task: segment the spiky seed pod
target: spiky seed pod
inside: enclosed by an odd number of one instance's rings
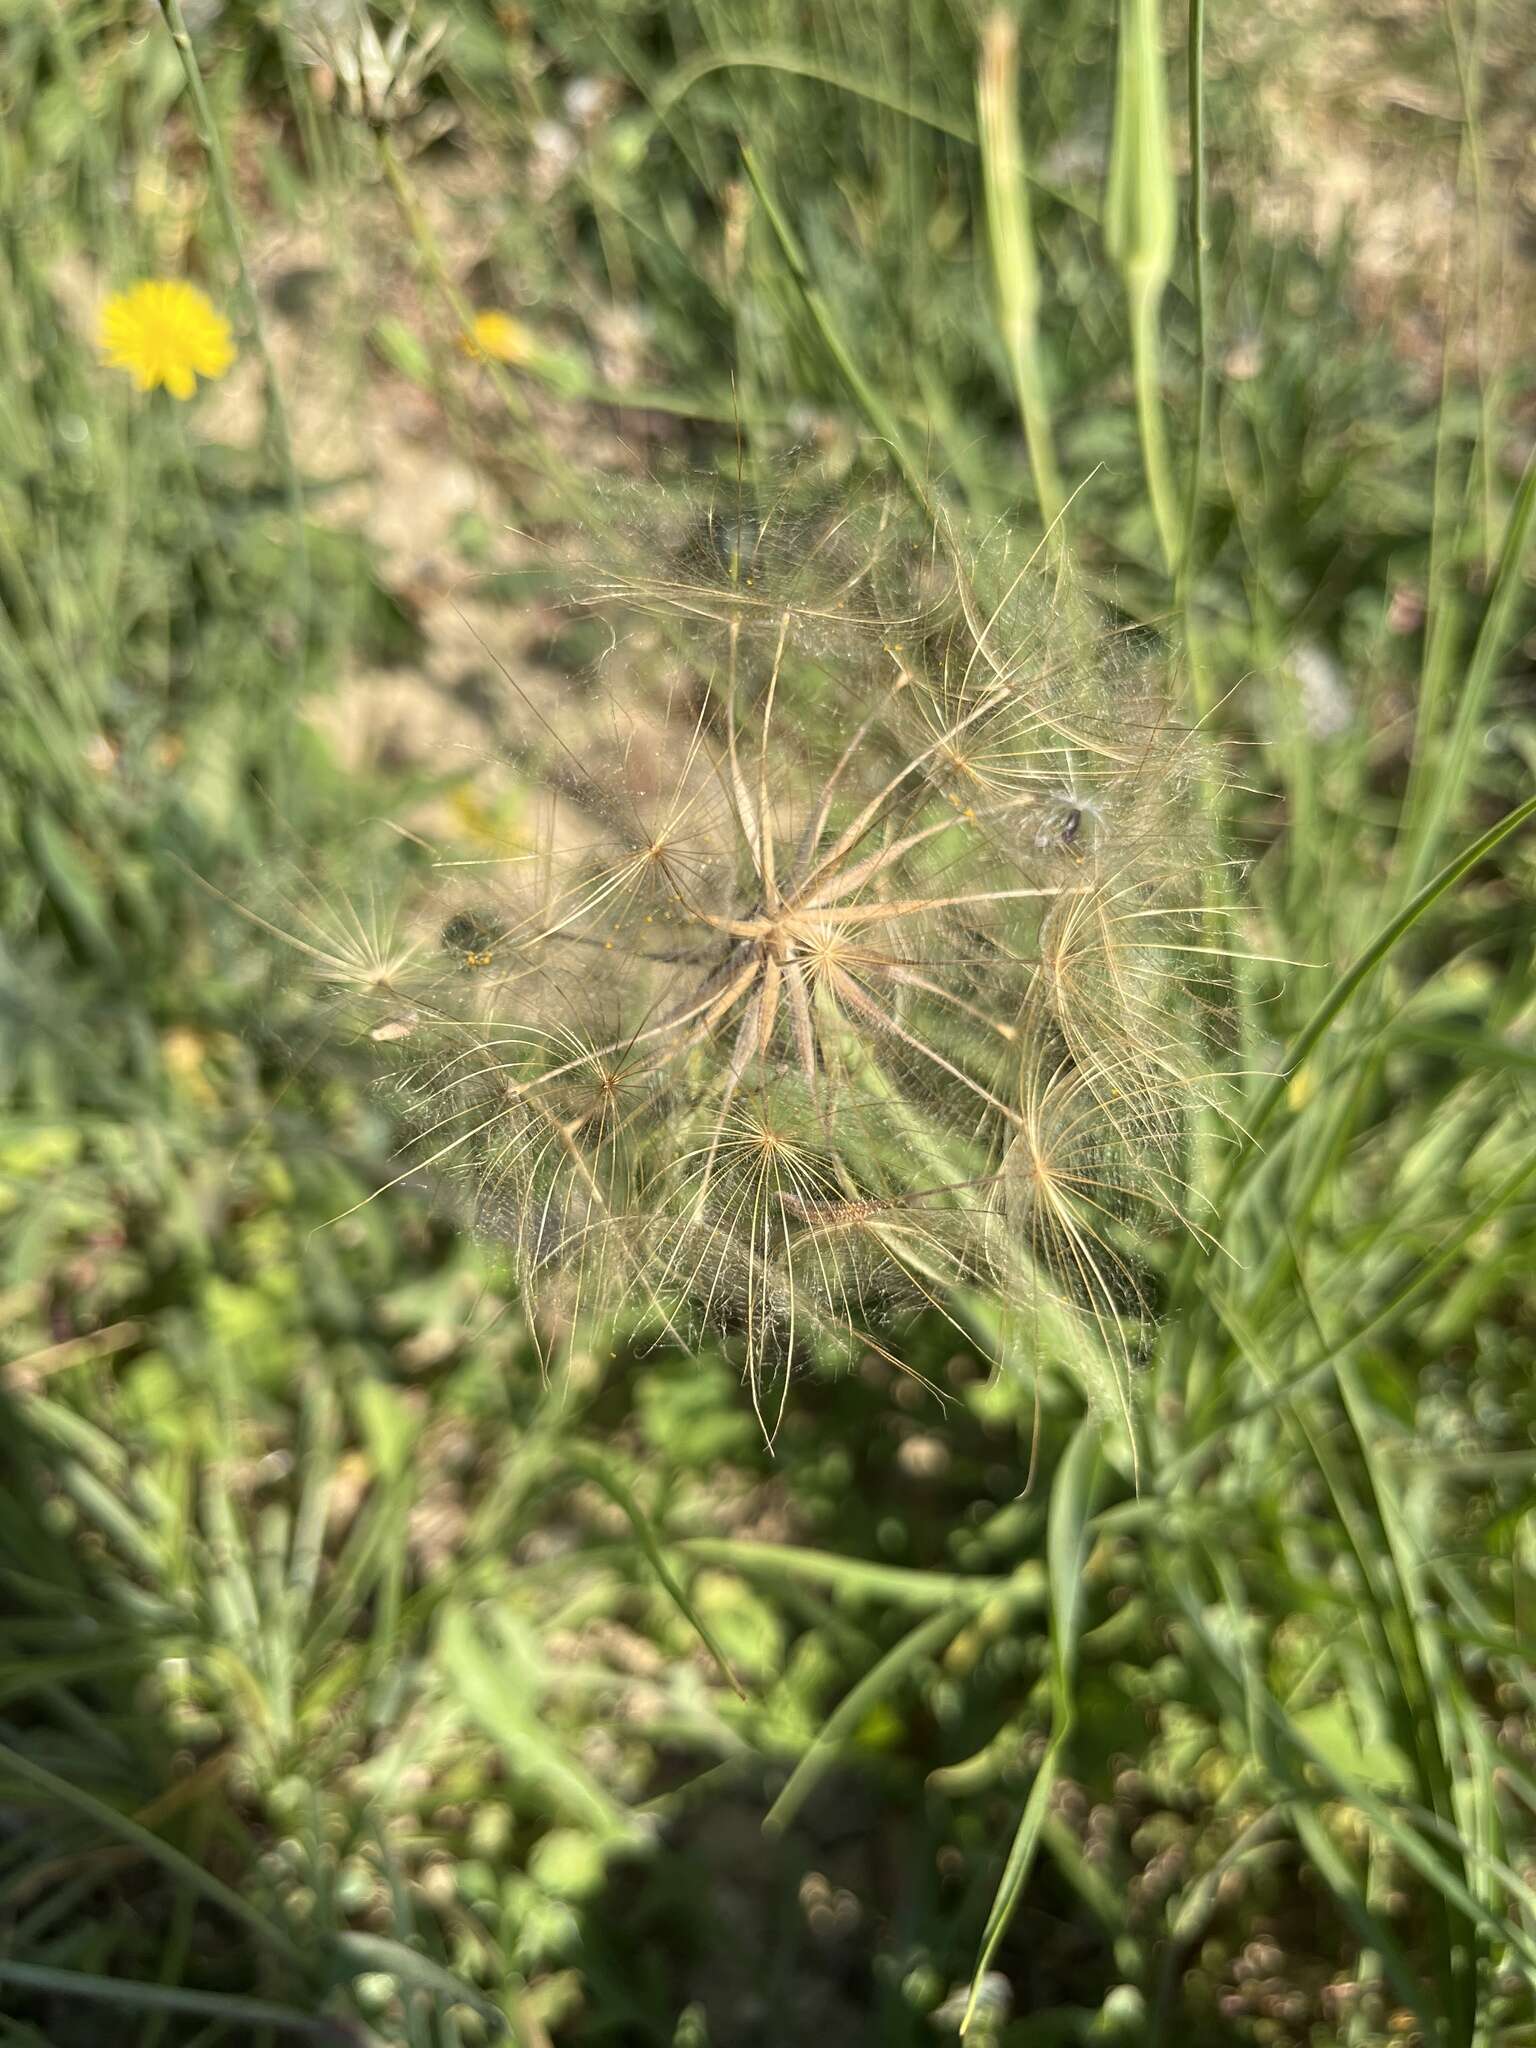
[[[410,122],[419,146],[452,126],[452,113],[439,109],[428,123],[423,117],[423,94],[428,81],[442,60],[442,47],[449,25],[445,18],[416,27],[414,5],[409,5],[382,35],[365,0],[295,0],[288,22],[303,63],[324,73],[330,90],[338,94],[345,113],[379,128]]]
[[[400,1081],[422,1161],[459,1170],[475,1189],[482,1221],[509,1245],[527,1299],[578,1316],[634,1308],[658,1330],[691,1343],[707,1330],[736,1340],[770,1437],[796,1355],[870,1344],[891,1308],[985,1285],[1018,1302],[1044,1292],[1111,1360],[1097,1378],[1126,1412],[1136,1293],[1114,1235],[1134,1212],[1174,1213],[1200,1043],[1188,1005],[1175,1002],[1166,944],[1198,892],[1194,740],[1171,726],[1160,668],[1104,629],[1001,533],[971,552],[947,533],[917,532],[887,503],[757,500],[729,490],[685,510],[656,570],[656,517],[648,519],[650,564],[604,570],[586,595],[614,629],[597,692],[561,703],[524,695],[519,762],[527,828],[457,930],[476,966],[406,1049],[430,1046]]]

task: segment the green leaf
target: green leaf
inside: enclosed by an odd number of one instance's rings
[[[764,1827],[771,1832],[784,1831],[836,1758],[852,1743],[868,1715],[906,1673],[951,1640],[969,1616],[969,1608],[955,1605],[925,1619],[898,1641],[841,1700],[795,1768],[766,1817]]]
[[[500,1747],[515,1777],[538,1787],[554,1811],[572,1823],[587,1826],[605,1841],[628,1840],[635,1834],[635,1822],[559,1741],[542,1709],[542,1676],[535,1641],[524,1623],[503,1610],[494,1617],[500,1642],[493,1648],[479,1632],[470,1613],[457,1606],[445,1613],[437,1636],[437,1662],[448,1689],[462,1710]]]
[[[109,968],[116,963],[118,951],[98,886],[71,835],[65,831],[50,808],[39,798],[35,798],[27,811],[23,830],[26,847],[61,924],[79,953],[98,967]]]
[[[471,2008],[497,2033],[505,2032],[508,2024],[500,2009],[440,1964],[398,1940],[374,1934],[347,1931],[336,1936],[330,1946],[336,1962],[346,1974],[384,1973],[396,1979],[401,1985],[425,1990],[444,2005],[462,2004]]]
[[[984,1928],[961,2031],[963,2036],[972,2023],[982,1982],[1023,1897],[1048,1814],[1050,1798],[1075,1722],[1074,1683],[1083,1583],[1095,1489],[1102,1463],[1098,1427],[1091,1417],[1081,1420],[1053,1477],[1047,1524],[1046,1553],[1050,1593],[1052,1728],[1047,1748],[1031,1788]]]
[[[739,1697],[746,1699],[746,1693],[712,1632],[668,1566],[651,1524],[631,1492],[607,1459],[587,1445],[567,1448],[565,1461],[594,1480],[625,1513],[646,1556],[668,1596],[700,1638]]]
[[[0,1982],[58,1997],[73,1998],[132,2010],[211,2017],[230,2028],[263,2028],[298,2034],[346,2048],[357,2039],[354,2033],[339,2022],[318,2018],[266,2000],[120,1979],[20,1962],[0,1956]]]

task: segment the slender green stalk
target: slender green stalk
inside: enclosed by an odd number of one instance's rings
[[[294,530],[297,555],[307,576],[307,554],[302,487],[280,381],[266,335],[260,300],[246,260],[243,234],[228,161],[179,0],[158,0],[162,15],[181,62],[209,172],[210,180],[228,239],[253,340],[263,370],[268,410],[268,435],[283,472]]]
[[[786,1830],[837,1757],[840,1746],[854,1736],[872,1708],[881,1701],[907,1671],[954,1638],[973,1611],[967,1603],[945,1607],[918,1623],[863,1675],[839,1703],[800,1758],[764,1819],[764,1829],[774,1834]]]
[[[1412,817],[1408,856],[1403,871],[1403,888],[1417,887],[1432,861],[1466,783],[1486,715],[1499,660],[1506,648],[1536,533],[1536,451],[1531,450],[1508,521],[1488,601],[1458,693],[1452,723],[1432,774],[1426,769],[1419,780],[1421,803]],[[1433,742],[1420,723],[1419,748]]]
[[[1049,1811],[1051,1795],[1076,1727],[1076,1674],[1084,1571],[1092,1541],[1092,1512],[1101,1466],[1098,1423],[1087,1417],[1080,1422],[1054,1476],[1047,1520],[1046,1555],[1050,1597],[1051,1653],[1050,1678],[1051,1734],[1028,1795],[983,1932],[960,2031],[963,2037],[971,2028],[983,1979],[1021,1901]]]
[[[1159,279],[1133,274],[1127,280],[1130,313],[1135,401],[1150,503],[1165,567],[1176,573],[1179,559],[1177,499],[1164,422],[1161,383],[1160,309],[1164,286]]]
[[[1195,361],[1196,409],[1175,581],[1175,603],[1181,619],[1193,717],[1199,727],[1215,713],[1216,694],[1207,657],[1205,635],[1196,610],[1199,523],[1210,401],[1206,275],[1206,205],[1204,47],[1205,0],[1189,0],[1186,41],[1190,168],[1188,222]],[[1234,910],[1230,871],[1219,865],[1202,876],[1201,891],[1208,944],[1231,951]],[[1223,1136],[1216,1112],[1206,1109],[1196,1121],[1195,1184],[1205,1186],[1215,1177],[1216,1149]],[[1225,795],[1213,756],[1202,757],[1202,805],[1213,823],[1223,815]],[[1249,979],[1240,972],[1234,977],[1237,1006],[1246,1013],[1252,1001]],[[1242,1026],[1246,1037],[1249,1020],[1245,1013]]]
[[[1195,655],[1191,613],[1194,580],[1198,573],[1197,540],[1210,396],[1205,258],[1206,254],[1206,187],[1203,60],[1205,0],[1189,0],[1186,48],[1189,114],[1190,178],[1188,214],[1196,379],[1196,408],[1177,581],[1179,607],[1184,618],[1197,718],[1204,719],[1211,709],[1209,682],[1203,664]]]
[[[864,372],[812,274],[801,245],[772,192],[752,147],[742,144],[743,163],[804,304],[844,382],[872,428],[887,443],[902,478],[925,513],[937,523],[940,514],[928,478],[912,452],[894,412]]]
[[[138,1982],[20,1962],[0,1957],[0,1982],[8,1982],[20,1989],[160,2015],[174,2014],[212,2017],[224,2028],[246,2029],[261,2026],[334,2044],[334,2048],[341,2048],[356,2037],[338,2023],[317,2018],[266,2000]]]
[[[1442,0],[1455,71],[1462,114],[1459,142],[1458,185],[1463,164],[1469,177],[1473,201],[1475,248],[1472,268],[1474,352],[1479,402],[1479,432],[1475,456],[1480,512],[1479,525],[1484,559],[1492,544],[1495,527],[1494,457],[1494,398],[1483,360],[1490,322],[1488,264],[1488,183],[1481,115],[1482,18],[1479,0],[1469,0],[1470,30],[1464,40],[1456,0]]]
[[[1033,1559],[1009,1576],[972,1576],[886,1565],[791,1545],[720,1538],[689,1538],[674,1546],[686,1555],[756,1576],[798,1578],[820,1583],[848,1596],[920,1608],[935,1608],[962,1600],[978,1607],[995,1598],[1023,1606],[1041,1605],[1045,1594],[1044,1573]]]
[[[1053,447],[1045,381],[1038,343],[1040,289],[1018,112],[1018,37],[1012,19],[999,9],[985,23],[977,84],[978,117],[988,232],[998,323],[1028,448],[1043,525],[1049,533],[1057,529],[1065,498]]]

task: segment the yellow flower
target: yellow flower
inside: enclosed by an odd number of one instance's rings
[[[494,359],[503,363],[514,364],[526,361],[533,345],[526,329],[504,312],[490,308],[476,314],[468,331],[461,337],[460,346],[465,354],[476,360]]]
[[[110,297],[103,311],[99,340],[107,365],[129,371],[142,392],[163,385],[177,400],[188,400],[194,395],[197,375],[212,379],[223,376],[236,356],[229,325],[200,290],[184,282],[172,280],[143,281]]]

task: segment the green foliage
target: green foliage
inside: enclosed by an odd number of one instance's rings
[[[480,2042],[855,2040],[1315,2042],[1517,2048],[1532,2032],[1532,1273],[1531,469],[1519,372],[1494,366],[1489,263],[1469,232],[1465,280],[1408,270],[1409,319],[1372,312],[1364,219],[1321,237],[1275,226],[1274,57],[1219,20],[1189,105],[1157,9],[1072,0],[1035,12],[601,1],[421,11],[374,10],[383,74],[353,82],[300,4],[169,9],[13,0],[0,17],[0,1326],[0,2036],[15,2043]],[[516,923],[480,889],[417,928],[443,813],[498,859],[552,777],[546,728],[508,718],[498,806],[469,749],[358,750],[358,684],[434,670],[433,590],[296,398],[323,357],[331,409],[412,429],[479,492],[439,551],[475,624],[544,610],[537,687],[596,769],[616,730],[588,679],[649,707],[688,661],[720,693],[766,523],[741,495],[799,443],[860,544],[893,485],[927,534],[1029,536],[1067,499],[1060,547],[1134,649],[1089,708],[1101,748],[1163,640],[1190,669],[1189,701],[1240,765],[1140,814],[1161,849],[1155,946],[1100,920],[985,933],[1010,989],[1049,980],[1060,1070],[1006,1080],[930,947],[912,1017],[968,1085],[1034,1102],[1036,1149],[1115,1092],[1177,1098],[1153,1192],[1107,1223],[1100,1315],[1026,1315],[934,1227],[912,1313],[872,1285],[839,1371],[802,1371],[769,1455],[743,1387],[742,1315],[695,1315],[698,1349],[540,1304],[529,1259],[472,1229],[417,1174],[378,1074],[381,1049],[409,1069],[427,1010],[462,1031],[477,957]],[[184,271],[234,320],[241,365],[208,400],[141,398],[95,360],[94,308],[113,285]],[[759,740],[770,687],[824,770],[875,701],[892,765],[881,630],[749,651],[740,730]],[[1518,78],[1520,25],[1450,9],[1401,58],[1459,109],[1466,185],[1494,209],[1484,133]],[[986,1142],[930,1085],[918,1116],[842,1127],[843,1206],[924,1156]],[[731,1049],[667,1105],[682,1150],[715,1159],[738,1094]],[[549,611],[572,529],[607,571],[612,636]],[[1084,1359],[1122,1380],[1142,1438],[1140,1471],[1082,1401]],[[1043,1231],[1037,1177],[1018,1173],[1003,1217],[1057,1277],[1085,1242]],[[716,846],[715,891],[751,920],[769,834]],[[973,687],[977,625],[950,589],[954,669],[926,642],[921,688]],[[473,306],[515,315],[527,347],[471,362],[455,344]],[[1209,184],[1198,273],[1178,209],[1192,174]],[[731,532],[677,519],[701,468]],[[1145,1311],[1151,1358],[1103,1343],[1107,1324]],[[1015,741],[979,766],[1039,795]],[[1208,804],[1217,846],[1164,844]],[[1447,343],[1429,375],[1410,340],[1427,322]],[[1077,1152],[1077,1216],[1106,1165]],[[886,1029],[869,1067],[908,1072]]]

